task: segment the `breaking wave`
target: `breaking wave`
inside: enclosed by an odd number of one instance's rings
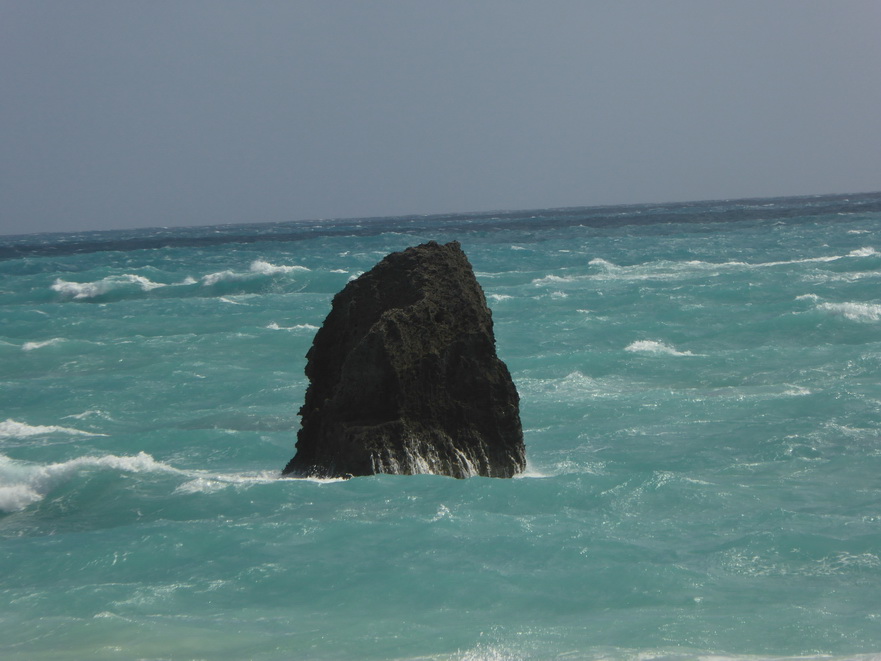
[[[208,274],[201,278],[201,284],[204,286],[212,286],[222,282],[233,282],[253,279],[263,276],[272,276],[297,272],[307,272],[311,270],[307,267],[296,265],[277,265],[258,258],[251,263],[248,271],[244,272],[229,270]]]
[[[68,281],[58,278],[50,288],[62,296],[75,300],[92,299],[100,297],[112,292],[123,290],[146,292],[169,285],[154,282],[143,276],[131,274],[123,274],[106,277],[98,281],[82,283]]]
[[[307,272],[311,270],[307,267],[299,265],[276,265],[261,259],[257,259],[252,262],[250,266],[250,272],[269,275],[281,274],[300,271]]]
[[[168,465],[157,462],[148,454],[142,452],[134,456],[107,455],[99,457],[82,457],[65,462],[41,465],[18,461],[0,454],[0,510],[8,513],[21,510],[41,500],[50,492],[82,470],[93,469],[110,469],[127,472],[179,472]]]
[[[680,351],[673,347],[665,343],[653,340],[640,340],[632,343],[624,349],[629,352],[660,355],[683,356],[694,356],[698,355],[688,351]]]
[[[0,438],[23,438],[51,434],[60,434],[90,436],[102,436],[104,435],[72,428],[60,426],[53,426],[31,425],[10,419],[0,422]]]
[[[876,322],[881,320],[881,304],[871,303],[851,302],[837,303],[825,302],[817,305],[816,310],[830,313],[834,315],[841,316],[851,321],[864,322]]]
[[[201,295],[196,293],[200,289],[209,288],[226,284],[224,291],[228,293],[230,283],[234,284],[248,282],[265,283],[267,278],[273,278],[294,273],[311,271],[308,267],[297,265],[282,265],[274,264],[263,259],[255,259],[245,272],[231,269],[205,274],[198,278],[187,276],[178,282],[166,283],[154,281],[142,275],[128,273],[108,276],[91,282],[76,282],[57,278],[49,288],[63,299],[77,301],[89,301],[116,300],[133,297],[138,297],[156,290],[168,290],[162,296],[172,295]],[[176,293],[171,293],[173,287]]]
[[[272,322],[266,326],[267,329],[274,330],[297,331],[317,331],[319,327],[309,324],[299,324],[292,326],[280,326],[277,322]]]
[[[343,482],[345,478],[287,478],[281,481],[279,471],[265,471],[234,473],[223,473],[204,470],[184,470],[154,459],[150,454],[143,451],[131,456],[109,455],[80,457],[64,462],[41,464],[16,460],[0,454],[0,512],[9,513],[20,511],[42,500],[54,490],[81,474],[97,470],[108,470],[126,473],[147,474],[161,474],[180,477],[182,481],[169,493],[180,494],[212,493],[228,488],[244,488],[250,486],[295,480],[322,484],[326,483]],[[29,429],[48,429],[79,433],[87,433],[63,428],[34,428]]]
[[[568,275],[549,274],[532,280],[533,286],[548,286],[594,279],[609,280],[675,280],[695,276],[704,277],[711,274],[731,271],[768,268],[816,263],[829,263],[847,259],[874,257],[880,254],[872,247],[866,246],[851,251],[846,254],[803,258],[791,260],[760,262],[753,263],[735,260],[720,262],[711,262],[699,260],[689,260],[679,261],[663,260],[630,265],[619,265],[599,257],[589,260],[588,265],[595,268],[593,273]]]
[[[26,342],[21,347],[22,351],[27,352],[42,348],[59,344],[66,340],[63,338],[52,338],[51,340]]]

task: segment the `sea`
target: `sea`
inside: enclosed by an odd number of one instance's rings
[[[881,659],[881,193],[13,236],[0,236],[0,658],[7,660],[253,659],[488,660]],[[432,240],[461,242],[492,309],[497,347],[519,390],[528,466],[516,479],[385,475],[333,480],[280,478],[294,450],[305,388],[305,357],[337,291],[389,253]]]

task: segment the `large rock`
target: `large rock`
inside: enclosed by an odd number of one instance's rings
[[[507,367],[496,355],[491,313],[468,260],[457,241],[444,245],[432,242],[389,255],[368,272],[355,279],[333,298],[332,308],[307,355],[306,375],[309,379],[295,454],[283,474],[329,477],[350,475],[435,473],[461,478],[472,476],[511,477],[525,468],[525,452],[519,413],[519,398]]]

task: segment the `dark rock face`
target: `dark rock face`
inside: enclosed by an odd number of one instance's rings
[[[282,473],[326,477],[350,475],[435,473],[461,478],[472,476],[511,477],[525,468],[525,451],[519,413],[519,397],[508,370],[496,354],[491,313],[468,260],[457,241],[444,245],[431,242],[390,255],[344,288],[333,300],[332,308],[307,355],[306,374],[310,382],[300,414],[303,420],[294,456]]]

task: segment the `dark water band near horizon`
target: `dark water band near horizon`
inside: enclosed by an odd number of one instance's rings
[[[0,237],[0,655],[5,659],[699,659],[875,659],[881,650],[881,193],[789,198]],[[461,242],[492,307],[498,350],[519,389],[529,468],[514,480],[383,475],[344,481],[278,479],[293,451],[305,387],[305,355],[336,291],[390,252],[431,240]]]

